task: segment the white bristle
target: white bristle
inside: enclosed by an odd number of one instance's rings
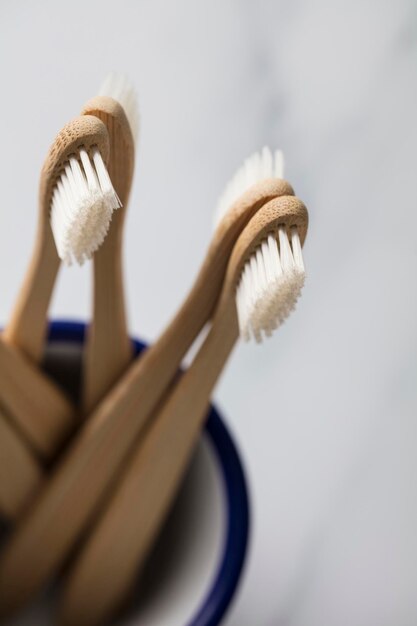
[[[136,141],[139,128],[139,113],[136,93],[134,88],[126,75],[114,72],[107,76],[100,89],[98,95],[110,97],[119,102],[119,103],[123,108],[129,123],[134,140]]]
[[[244,266],[236,292],[236,304],[240,335],[247,341],[253,336],[258,342],[265,336],[269,337],[272,333],[288,316],[294,308],[304,283],[305,273],[300,239],[296,228],[292,227],[289,238],[285,226],[280,226],[275,233],[270,233],[254,252]],[[284,155],[279,149],[273,154],[269,148],[264,147],[261,152],[256,153],[247,159],[227,186],[218,203],[215,218],[216,225],[229,210],[235,201],[253,185],[267,178],[284,178]]]
[[[235,201],[253,185],[262,180],[269,178],[283,178],[284,172],[284,159],[282,151],[278,150],[273,154],[268,147],[264,147],[260,153],[257,152],[247,159],[228,184],[218,202],[217,208],[215,212],[215,224],[217,225],[230,208]]]
[[[296,227],[292,227],[289,239],[285,226],[280,226],[276,233],[271,233],[257,248],[245,264],[241,276],[236,293],[236,302],[240,334],[247,341],[252,335],[258,342],[262,340],[263,335],[270,336],[273,330],[283,323],[294,308],[304,283],[305,275],[300,239]]]
[[[105,165],[98,149],[93,147],[91,157],[84,149],[80,149],[78,156],[71,156],[53,190],[50,217],[51,225],[59,257],[66,263],[70,264],[75,260],[81,264],[95,252],[105,239],[110,223],[113,211],[121,206],[120,202],[112,185]]]

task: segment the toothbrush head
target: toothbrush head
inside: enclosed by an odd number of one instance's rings
[[[284,159],[282,151],[277,150],[273,153],[266,145],[261,151],[255,153],[245,160],[244,164],[239,168],[233,177],[226,186],[218,201],[214,219],[216,225],[229,213],[230,209],[239,199],[244,194],[258,187],[263,183],[267,184],[267,181],[282,180],[284,173]]]
[[[271,225],[268,231],[252,250],[242,266],[236,288],[236,303],[240,334],[246,341],[253,337],[259,342],[264,335],[269,336],[288,316],[294,308],[304,283],[305,277],[302,248],[307,229],[308,217],[306,209],[294,195],[292,188],[283,179],[284,162],[283,153],[279,150],[274,153],[265,146],[261,152],[256,153],[247,159],[231,180],[219,200],[216,212],[216,222],[228,219],[235,207],[240,205],[256,194],[264,200],[259,204],[249,224],[257,224],[268,207],[273,206],[279,200],[266,197],[265,191],[279,185],[285,185],[289,188],[286,193],[279,193],[280,219],[272,229]]]
[[[82,109],[82,115],[92,115],[100,119],[105,125],[109,134],[110,150],[110,158],[107,165],[111,180],[123,207],[127,206],[133,178],[135,157],[135,142],[139,125],[139,118],[136,94],[134,89],[125,76],[111,73],[103,84],[98,95],[89,100]],[[122,227],[125,211],[119,211],[118,216],[118,227]]]
[[[235,291],[235,300],[240,334],[246,341],[253,337],[260,343],[264,335],[268,337],[284,322],[294,308],[304,283],[305,275],[301,249],[306,236],[308,224],[308,215],[306,207],[297,197],[287,196],[273,199],[260,208],[250,221],[240,236],[233,253],[230,264],[232,268]]]
[[[94,116],[82,116],[74,119],[61,130],[49,152],[42,171],[40,191],[41,206],[49,212],[51,226],[58,254],[65,263],[70,264],[75,260],[81,264],[95,252],[106,237],[113,211],[121,206],[120,201],[112,185],[106,166],[109,156],[109,138],[105,125]]]

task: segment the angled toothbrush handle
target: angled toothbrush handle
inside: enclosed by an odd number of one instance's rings
[[[4,342],[0,336],[0,378],[1,382],[0,397],[0,403],[9,415],[13,416],[13,422],[20,433],[35,452],[43,459],[51,459],[56,453],[65,438],[70,432],[75,423],[76,411],[66,396],[32,361],[15,349]]]
[[[61,603],[60,614],[62,624],[68,625],[93,626],[102,624],[120,605],[129,591],[154,542],[178,489],[206,415],[212,391],[238,336],[238,329],[234,302],[229,300],[228,306],[221,311],[193,363],[170,393],[136,445],[97,524],[93,529],[70,573]]]
[[[47,327],[47,313],[60,264],[60,260],[57,253],[51,229],[48,220],[42,219],[39,226],[33,254],[9,322],[3,333],[3,339],[8,343],[14,346],[35,362],[40,362],[43,356],[45,339]]]
[[[14,473],[18,484],[16,488],[22,496],[36,493],[33,485],[40,487],[43,477],[40,467],[36,467],[36,457],[32,454],[28,459],[29,450],[15,438],[23,435],[27,443],[31,443],[39,455],[48,457],[52,455],[72,424],[76,422],[77,414],[61,391],[39,371],[32,367],[42,360],[47,324],[47,312],[60,264],[50,224],[51,200],[53,189],[69,156],[77,150],[80,143],[86,147],[98,146],[107,158],[108,152],[107,132],[103,124],[95,118],[80,117],[66,124],[56,137],[47,154],[40,177],[38,226],[32,258],[9,323],[3,335],[4,342],[1,352],[0,405],[7,410],[7,416],[14,429],[6,429],[5,436],[10,443],[9,449],[5,451],[4,463],[14,448],[17,459],[21,458],[22,470]],[[9,486],[7,473],[0,473],[0,490],[7,490]],[[16,507],[20,509],[21,505],[18,498]]]
[[[15,520],[22,514],[34,498],[44,481],[45,477],[41,460],[51,460],[76,422],[76,411],[63,392],[26,357],[13,347],[8,345],[0,339],[0,512],[8,519]]]
[[[13,426],[4,410],[0,407],[0,514],[9,520],[15,520],[23,513],[27,505],[42,484],[43,474],[38,460],[26,444],[21,435]]]
[[[111,97],[99,96],[89,101],[83,109],[82,114],[98,117],[106,125],[110,143],[110,156],[108,164],[108,172],[114,188],[123,206],[113,213],[109,231],[104,242],[94,255],[93,262],[94,269],[93,280],[93,311],[92,322],[87,334],[84,363],[83,400],[83,409],[85,414],[90,413],[125,371],[134,356],[127,328],[123,279],[122,256],[122,241],[124,221],[133,178],[135,154],[134,139],[125,113],[121,105]]]

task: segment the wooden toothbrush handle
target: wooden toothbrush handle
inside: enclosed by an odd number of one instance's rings
[[[18,349],[35,362],[40,362],[43,356],[45,339],[47,328],[47,313],[60,263],[49,222],[45,223],[41,222],[36,242],[30,265],[26,274],[9,322],[3,333],[3,339]]]
[[[211,393],[238,336],[235,306],[231,301],[227,311],[223,310],[206,339],[195,360],[169,395],[136,446],[99,521],[92,531],[69,577],[60,610],[61,623],[67,626],[93,626],[101,624],[118,608],[130,589],[142,564],[154,542],[176,494],[207,413]]]
[[[41,485],[43,476],[38,460],[27,446],[20,435],[13,427],[4,411],[0,407],[0,512],[7,520],[15,520],[21,515]]]
[[[41,458],[51,459],[55,454],[76,423],[76,411],[64,393],[31,361],[12,346],[6,344],[0,337],[0,378],[1,382],[0,397],[0,403],[13,419],[16,429]],[[0,472],[0,480],[3,478]]]
[[[94,268],[93,283],[93,314],[91,323],[87,333],[83,365],[83,412],[86,416],[91,412],[127,369],[133,358],[133,349],[128,334],[125,310],[122,263],[121,242],[117,240],[118,230],[117,224],[122,216],[118,209],[113,216],[110,230],[104,243],[95,253],[93,263]]]
[[[123,283],[122,250],[123,227],[133,178],[135,155],[134,139],[126,116],[122,106],[114,99],[102,95],[89,101],[83,108],[82,115],[95,115],[106,125],[110,144],[110,157],[108,163],[108,173],[122,206],[114,212],[108,233],[104,242],[94,255],[93,260],[94,271],[93,280],[93,311],[92,322],[87,334],[84,363],[83,390],[83,407],[85,415],[90,413],[126,370],[133,357],[133,350],[128,334]]]

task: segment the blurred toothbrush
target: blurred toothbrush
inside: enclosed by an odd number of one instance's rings
[[[92,225],[108,207],[108,202],[114,202],[105,164],[109,154],[109,144],[107,130],[103,123],[94,116],[83,116],[73,120],[60,131],[49,151],[42,170],[40,184],[40,214],[35,252],[13,316],[0,344],[0,419],[5,436],[0,443],[3,467],[7,469],[7,473],[1,473],[0,480],[5,482],[0,488],[0,509],[10,517],[15,518],[25,509],[42,482],[41,459],[51,459],[76,422],[77,412],[65,396],[37,367],[33,361],[41,358],[46,327],[46,312],[59,265],[59,261],[49,221],[50,217],[56,236],[56,246],[68,261],[72,254],[80,260],[89,255],[98,243],[95,233],[87,237],[85,232],[79,232],[79,223]],[[100,175],[103,185],[98,182]]]
[[[126,369],[133,357],[133,353],[128,334],[126,321],[122,266],[122,239],[125,216],[133,177],[135,156],[135,142],[138,132],[139,119],[137,101],[135,91],[125,76],[111,73],[103,84],[98,96],[87,102],[82,111],[83,114],[93,115],[102,120],[108,130],[110,145],[110,158],[108,164],[108,171],[117,195],[120,199],[122,206],[113,216],[111,225],[105,242],[94,255],[93,308],[92,322],[87,334],[83,375],[83,411],[85,415],[93,409]]]

